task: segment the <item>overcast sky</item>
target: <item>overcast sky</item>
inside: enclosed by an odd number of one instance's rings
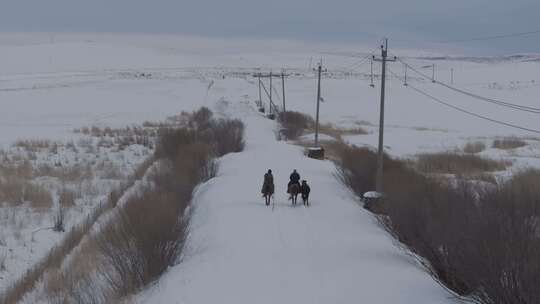
[[[19,31],[116,32],[175,33],[207,36],[273,38],[282,38],[329,42],[375,43],[383,36],[389,37],[394,45],[421,47],[432,41],[444,41],[540,30],[540,0],[393,0],[377,1],[349,0],[123,0],[0,0],[0,31]],[[491,53],[540,52],[540,33],[518,37],[493,40],[457,43],[456,45],[485,51]]]

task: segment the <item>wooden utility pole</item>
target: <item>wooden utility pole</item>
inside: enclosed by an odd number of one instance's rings
[[[285,72],[283,69],[281,74],[282,86],[282,92],[283,108],[282,110],[285,114],[286,110],[285,92]],[[285,117],[284,115],[283,117]]]
[[[373,69],[373,58],[370,63],[371,63],[371,80],[370,87],[374,88],[375,86],[373,80],[374,80]]]
[[[435,64],[432,64],[432,82],[435,83]]]
[[[258,78],[259,84],[259,96],[261,103],[261,107],[262,105],[262,91],[263,89],[265,93],[269,100],[269,114],[275,113],[276,115],[278,111],[277,107],[273,102],[272,92],[273,88],[273,83],[272,78],[276,77],[282,79],[283,81],[285,77],[290,76],[282,72],[282,74],[274,74],[271,72],[267,74],[259,73],[255,74],[252,76]],[[269,91],[262,80],[264,78],[269,78],[270,84]],[[285,90],[285,89],[284,85],[284,83],[282,89],[284,94]],[[283,100],[283,104],[285,105],[285,100]]]
[[[408,86],[407,79],[407,66],[405,63],[404,67],[405,71],[404,72],[404,86]]]
[[[273,103],[272,98],[272,79],[273,75],[272,74],[272,70],[269,75],[270,79],[269,96],[270,101],[270,105],[274,104]],[[270,109],[269,114],[271,115],[273,113],[272,110],[272,106],[270,106]]]
[[[374,60],[382,62],[381,85],[380,112],[379,132],[378,155],[377,167],[376,186],[376,191],[383,194],[383,173],[384,147],[383,143],[384,129],[384,114],[385,92],[386,65],[387,61],[396,61],[396,58],[392,59],[387,59],[388,51],[388,39],[385,39],[385,45],[381,45],[381,59],[375,59],[375,56],[372,56]]]
[[[257,74],[258,82],[259,99],[259,108],[262,108],[263,106],[262,102],[261,85],[261,73],[259,73]]]
[[[326,68],[324,71],[322,68],[322,58],[321,60],[316,71],[318,72],[318,80],[317,97],[316,116],[315,143],[315,147],[318,147],[319,143],[319,112],[320,108],[321,92],[321,75],[323,71],[326,72]]]

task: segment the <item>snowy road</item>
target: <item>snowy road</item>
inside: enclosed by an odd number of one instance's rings
[[[226,156],[221,160],[219,176],[202,187],[196,196],[195,209],[186,256],[183,262],[169,271],[157,285],[143,293],[139,299],[141,303],[330,303],[430,303],[450,303],[449,295],[403,253],[394,247],[390,238],[377,226],[372,217],[356,204],[351,194],[340,185],[333,176],[334,168],[332,162],[312,160],[304,157],[300,148],[276,140],[274,135],[275,123],[262,117],[244,105],[237,112],[247,124],[247,144],[245,152]],[[312,185],[312,206],[308,208],[301,206],[291,207],[284,193],[289,174],[295,167]],[[263,174],[269,167],[274,171],[276,186],[275,209],[264,206],[264,201],[259,194]]]

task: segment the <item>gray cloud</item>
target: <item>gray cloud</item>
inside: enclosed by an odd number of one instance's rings
[[[46,0],[1,0],[0,29],[4,31],[54,31],[143,32],[178,33],[196,35],[230,37],[284,38],[320,41],[356,42],[371,43],[383,36],[389,36],[395,44],[403,46],[429,46],[431,41],[443,41],[540,29],[537,14],[540,9],[540,2],[536,0],[455,0],[451,1],[415,0],[360,1],[356,0],[271,0],[266,1],[250,0]],[[460,47],[494,54],[516,52],[540,52],[540,35],[477,42],[459,43]]]

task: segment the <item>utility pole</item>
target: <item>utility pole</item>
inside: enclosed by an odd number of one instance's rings
[[[454,82],[454,70],[455,69],[451,68],[451,83],[453,86]]]
[[[318,80],[317,97],[316,116],[316,120],[315,141],[315,147],[318,147],[319,127],[319,114],[321,95],[321,75],[323,71],[322,67],[322,58],[319,63],[317,71],[318,73]],[[326,72],[325,68],[324,72]]]
[[[261,85],[261,73],[259,73],[257,74],[258,82],[259,99],[259,108],[262,108],[263,106],[262,102]]]
[[[372,57],[370,64],[371,62],[371,80],[370,87],[374,88],[375,86],[373,81],[374,77],[373,72],[373,59]]]
[[[383,144],[384,124],[384,113],[385,91],[386,64],[389,60],[391,62],[396,61],[396,58],[391,59],[387,59],[388,49],[388,39],[385,39],[385,45],[381,45],[381,59],[375,59],[373,55],[374,60],[382,62],[381,87],[380,110],[379,134],[378,153],[377,171],[376,182],[376,191],[382,194],[383,190],[383,166],[384,154],[383,150],[384,148]]]
[[[258,78],[259,84],[259,96],[261,103],[261,107],[263,106],[262,99],[262,92],[261,88],[263,89],[265,93],[269,100],[269,115],[272,115],[273,113],[278,114],[278,110],[276,105],[273,102],[272,97],[273,83],[272,78],[276,77],[277,78],[282,78],[283,81],[285,77],[290,76],[283,72],[282,75],[278,74],[274,74],[271,72],[267,74],[265,74],[258,72],[260,73],[254,74],[252,76]],[[269,78],[270,84],[270,90],[268,90],[263,81],[262,78]],[[284,91],[284,85],[283,87],[283,93]],[[285,102],[284,99],[283,102]]]
[[[432,64],[432,82],[435,83],[435,64]]]
[[[282,91],[283,109],[283,113],[287,112],[286,111],[285,91],[285,72],[283,69],[281,74],[282,86]],[[283,117],[285,117],[284,115]]]
[[[273,113],[272,110],[273,101],[272,100],[272,80],[273,74],[272,76],[272,72],[271,70],[269,75],[270,79],[269,95],[270,103],[270,109],[269,114],[271,115]]]
[[[408,86],[407,79],[407,66],[405,63],[404,65],[405,70],[404,75],[404,86]]]

